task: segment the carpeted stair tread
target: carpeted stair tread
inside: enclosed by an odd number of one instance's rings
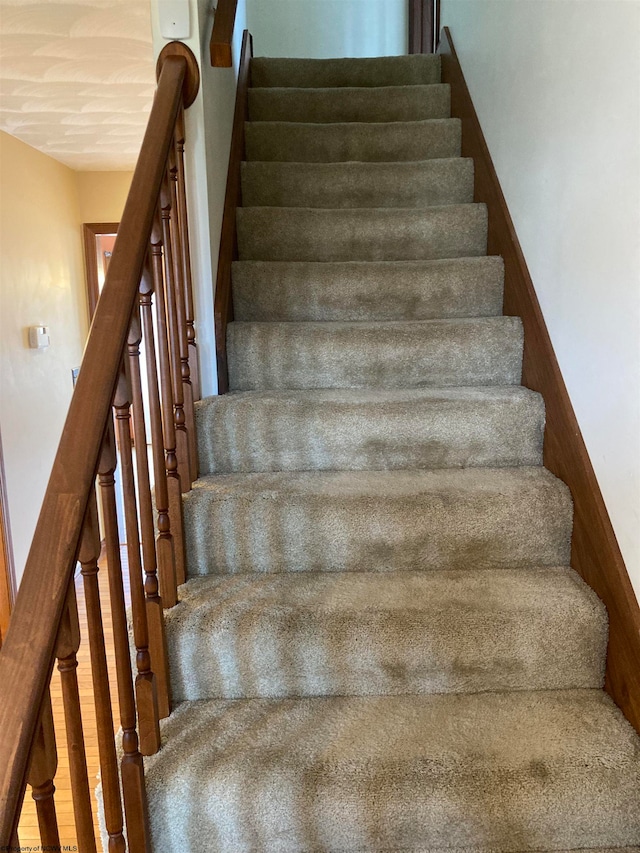
[[[246,572],[433,570],[455,568],[516,568],[526,566],[556,566],[568,564],[573,507],[567,487],[542,467],[518,467],[391,471],[289,472],[213,475],[201,477],[183,500],[189,576]]]
[[[428,85],[372,87],[318,88],[266,88],[248,89],[248,117],[250,121],[279,121],[317,123],[414,121],[450,117],[450,85],[437,83]]]
[[[637,736],[608,696],[599,690],[559,690],[428,696],[343,697],[273,700],[212,700],[178,705],[162,726],[164,746],[158,754],[145,760],[152,838],[161,850],[214,850],[218,853],[344,851],[424,850],[430,848],[478,847],[498,851],[637,845],[640,841],[640,767]]]
[[[251,84],[253,88],[264,87],[360,87],[405,86],[440,83],[440,57],[435,55],[414,55],[364,58],[311,59],[255,57],[251,60]]]
[[[485,204],[466,204],[436,206],[418,210],[399,208],[333,209],[262,207],[239,208],[237,212],[238,250],[240,260],[307,261],[345,261],[354,260],[373,261],[424,260],[486,255],[487,245],[487,210]]]
[[[502,315],[504,267],[501,257],[478,257],[427,261],[366,262],[280,262],[246,261],[234,262],[232,269],[234,312],[237,321],[279,321],[386,321],[481,317]]]
[[[165,615],[174,701],[216,698],[288,697],[338,695],[384,695],[603,687],[608,620],[602,603],[573,570],[562,568],[373,573],[369,572],[242,575],[193,579],[181,588],[181,602]]]
[[[433,468],[542,465],[542,444],[545,416],[541,395],[519,386],[441,389],[369,389],[241,392],[206,398],[195,406],[200,474],[297,470],[333,470]]]
[[[469,158],[448,158],[418,162],[378,163],[355,162],[345,163],[306,163],[249,161],[242,164],[242,198],[244,207],[262,206],[322,208],[420,208],[436,205],[473,203],[474,177],[473,161]]]
[[[502,316],[483,318],[394,322],[296,323],[230,323],[227,329],[227,346],[229,361],[230,390],[262,390],[346,387],[396,388],[462,386],[515,385],[520,384],[523,340],[522,324],[520,318]]]
[[[418,122],[348,123],[322,124],[291,122],[247,122],[245,130],[246,159],[264,161],[325,162],[360,161],[416,161],[433,158],[459,157],[461,149],[461,124],[459,119],[432,119]]]

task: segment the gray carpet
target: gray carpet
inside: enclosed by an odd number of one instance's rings
[[[162,726],[163,748],[145,762],[154,850],[170,853],[517,853],[521,851],[640,853],[640,739],[602,690],[608,631],[607,611],[591,589],[569,568],[573,508],[568,488],[542,466],[545,413],[541,395],[520,386],[524,333],[519,318],[502,316],[503,263],[487,255],[487,210],[473,200],[473,163],[460,156],[460,122],[449,118],[449,88],[440,84],[439,57],[413,56],[358,60],[254,59],[233,290],[235,320],[227,329],[231,394],[204,400],[196,406],[200,476],[184,500],[189,579],[166,620],[175,710]]]
[[[472,160],[468,158],[444,158],[417,162],[383,163],[348,162],[340,163],[246,162],[242,164],[242,192],[244,204],[251,207],[262,206],[317,208],[378,208],[382,207],[403,208],[421,208],[432,205],[465,204],[473,202],[474,173]]]
[[[321,163],[355,161],[380,162],[416,161],[424,159],[459,157],[461,148],[461,122],[456,119],[432,119],[414,122],[354,123],[319,124],[275,121],[248,122],[246,126],[246,149],[248,160],[310,162]]]

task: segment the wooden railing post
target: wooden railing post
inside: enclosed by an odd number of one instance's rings
[[[87,764],[77,674],[77,653],[80,646],[80,632],[75,587],[73,582],[70,586],[67,604],[58,635],[55,654],[58,659],[58,669],[60,673],[66,732],[73,806],[78,845],[80,853],[95,853],[96,849],[91,800],[87,770]]]
[[[131,849],[137,851],[149,851],[148,806],[146,796],[143,761],[140,751],[136,723],[136,714],[121,564],[114,477],[117,463],[115,439],[111,421],[107,427],[98,469],[99,481],[101,491],[111,607],[122,737],[123,756],[121,762],[121,773],[128,844]],[[127,425],[126,441],[130,441]]]
[[[114,395],[114,407],[117,441],[120,453],[120,470],[123,494],[133,630],[136,653],[136,669],[135,687],[140,751],[144,755],[153,755],[160,747],[159,720],[155,675],[151,668],[147,616],[140,550],[137,495],[131,441],[131,387],[127,360],[124,360]],[[147,453],[146,443],[136,445],[136,456]]]
[[[55,788],[54,781],[58,763],[50,692],[47,688],[42,706],[40,719],[32,746],[27,781],[32,788],[32,794],[36,807],[40,836],[43,848],[59,849],[60,842],[54,798]]]
[[[168,179],[166,175],[161,190],[161,213],[164,266],[164,293],[168,335],[174,410],[174,415],[178,469],[183,492],[190,491],[192,483],[189,444],[184,398],[184,387],[182,379],[180,353],[180,336],[178,322],[176,300],[176,277],[177,265],[173,248],[171,198]]]
[[[183,388],[184,411],[188,442],[190,480],[194,481],[198,476],[197,449],[195,430],[194,397],[190,374],[188,337],[187,336],[187,321],[185,303],[185,274],[184,255],[188,249],[185,245],[181,225],[178,198],[178,170],[176,162],[176,150],[170,152],[168,174],[170,193],[172,253],[174,260],[174,274],[173,278],[176,328],[180,365],[180,374]]]
[[[140,302],[147,371],[147,381],[150,404],[150,414],[155,482],[155,501],[156,505],[158,534],[156,542],[156,549],[160,591],[163,607],[173,607],[177,602],[176,555],[172,526],[173,522],[170,511],[167,479],[170,475],[169,464],[169,450],[165,461],[165,451],[166,441],[163,435],[163,426],[158,373],[157,368],[152,299],[154,287],[151,253],[147,259],[140,288]],[[178,468],[175,456],[175,447],[171,447],[171,463],[174,471]],[[161,257],[156,260],[161,272]],[[173,426],[173,417],[170,411],[170,426]],[[178,482],[176,490],[180,496],[181,490]]]
[[[154,223],[150,245],[152,282],[156,296],[156,316],[158,336],[158,354],[162,408],[162,416],[167,477],[168,505],[174,544],[176,581],[179,586],[186,581],[186,558],[185,551],[182,494],[183,487],[180,476],[177,449],[177,432],[175,424],[172,375],[169,347],[168,328],[163,271],[163,256],[162,227],[158,216]]]
[[[101,552],[100,536],[95,491],[90,498],[86,514],[78,558],[80,562],[87,615],[90,655],[100,766],[100,771],[106,830],[109,838],[108,853],[124,853],[126,846],[123,833],[123,819],[119,778],[113,728],[113,717],[98,579],[99,567],[98,562]]]
[[[186,332],[188,344],[188,360],[190,368],[190,375],[193,392],[193,400],[201,400],[200,370],[196,337],[192,277],[190,255],[190,245],[187,206],[184,158],[185,132],[184,108],[180,108],[176,128],[176,154],[178,211],[180,230],[182,237],[182,261],[184,285],[186,324]]]
[[[136,446],[136,463],[143,562],[145,575],[144,590],[146,597],[146,614],[151,665],[156,680],[158,711],[161,718],[167,717],[170,712],[170,691],[167,649],[162,599],[159,594],[152,501],[147,449],[147,440],[140,363],[140,346],[142,335],[140,324],[139,307],[135,307],[128,344],[129,367],[131,384],[134,431]],[[165,473],[162,469],[159,479],[160,486],[164,480],[166,494]],[[155,375],[155,361],[151,366]],[[160,448],[162,451],[162,442],[160,437]],[[146,754],[143,747],[141,753]]]

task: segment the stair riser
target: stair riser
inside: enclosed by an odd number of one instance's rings
[[[473,160],[457,158],[426,161],[422,163],[359,163],[311,164],[247,162],[243,163],[242,182],[243,207],[270,206],[342,209],[355,208],[421,208],[429,206],[472,203],[474,192]]]
[[[267,122],[247,123],[245,131],[246,156],[248,160],[269,161],[313,162],[318,163],[356,161],[382,162],[419,161],[428,159],[459,157],[461,149],[461,122],[457,119],[440,119],[415,123],[362,123],[317,125],[311,124]]]
[[[511,489],[502,477],[498,491],[459,492],[455,489],[433,494],[427,488],[386,494],[383,480],[376,483],[377,489],[364,493],[328,489],[322,493],[271,490],[251,492],[228,486],[221,477],[217,491],[195,489],[184,498],[189,575],[262,571],[348,571],[423,570],[447,568],[545,566],[568,564],[572,516],[571,500],[565,487],[556,480],[546,485],[535,482]],[[354,473],[336,476],[349,483]],[[249,475],[258,478],[270,475]]]
[[[466,400],[434,399],[432,395],[406,401],[330,399],[325,393],[316,401],[275,394],[269,399],[254,400],[253,396],[226,395],[208,400],[197,407],[198,456],[201,474],[287,470],[429,469],[454,467],[542,465],[542,438],[544,426],[544,405],[540,397],[522,395],[517,399],[495,397],[486,401],[471,391]]]
[[[507,385],[520,383],[523,337],[521,322],[516,318],[501,317],[470,321],[428,321],[424,323],[343,325],[339,324],[261,324],[233,323],[228,326],[227,337],[230,389],[237,390],[327,388],[392,388]]]
[[[365,851],[432,851],[436,849],[480,848],[484,853],[636,845],[640,839],[640,767],[634,757],[633,734],[617,710],[593,691],[529,692],[462,696],[340,698],[291,702],[212,703],[204,709],[187,703],[167,725],[176,734],[150,763],[147,782],[150,795],[152,836],[160,850],[184,850],[184,826],[190,826],[191,850],[206,849],[206,841],[215,838],[216,853],[254,853],[259,850],[298,853],[321,850],[361,853]],[[194,780],[174,772],[171,765],[186,759],[193,768]],[[182,736],[177,725],[191,713],[188,737]]]
[[[256,87],[370,87],[435,84],[440,82],[440,56],[414,55],[398,57],[380,57],[364,59],[336,59],[328,60],[256,58],[251,60],[251,86]]]
[[[569,570],[481,572],[394,573],[373,577],[366,573],[286,577],[272,576],[263,584],[254,578],[225,578],[192,602],[188,599],[167,614],[167,634],[174,701],[227,698],[351,695],[386,695],[602,687],[607,635],[607,617],[601,604]],[[198,648],[199,665],[193,666],[193,648]]]
[[[422,262],[319,264],[315,263],[237,262],[233,264],[233,284],[234,315],[237,321],[277,322],[300,322],[425,320],[439,318],[489,317],[502,314],[504,269],[501,258],[490,257]]]
[[[484,205],[452,205],[431,208],[421,211],[398,209],[334,210],[282,208],[240,208],[237,213],[239,260],[304,261],[375,261],[420,260],[479,256],[487,253],[487,212]]]
[[[443,84],[427,86],[368,88],[321,89],[266,88],[250,89],[248,95],[249,120],[254,121],[275,121],[321,123],[362,122],[402,122],[446,118],[450,117],[450,86]]]

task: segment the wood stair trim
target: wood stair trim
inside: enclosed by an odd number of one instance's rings
[[[640,610],[560,369],[534,287],[466,81],[449,30],[444,27],[438,51],[442,62],[442,81],[451,85],[451,115],[462,120],[462,156],[475,158],[475,201],[485,203],[489,211],[488,255],[503,255],[505,267],[504,314],[522,317],[525,333],[522,384],[542,394],[545,400],[547,416],[544,445],[544,465],[570,487],[574,503],[574,520],[571,557],[572,566],[603,600],[609,613],[610,631],[605,688],[638,732],[640,732]]]
[[[220,240],[214,302],[214,312],[218,389],[218,393],[226,393],[228,389],[228,377],[226,335],[227,324],[233,319],[233,308],[231,290],[231,272],[232,262],[238,258],[236,219],[237,209],[241,204],[241,165],[244,157],[245,141],[245,122],[248,116],[248,89],[250,85],[250,66],[253,53],[252,38],[248,30],[243,33],[242,47],[237,84],[231,143]]]

